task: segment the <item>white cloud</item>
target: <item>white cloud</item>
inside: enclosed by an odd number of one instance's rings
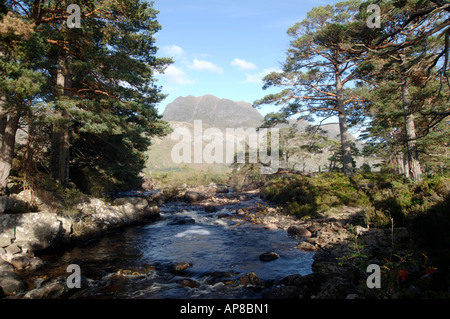
[[[182,85],[193,84],[196,82],[192,80],[191,80],[183,70],[173,65],[169,65],[166,69],[163,74],[165,75],[169,82]]]
[[[174,57],[179,57],[185,54],[184,50],[180,47],[176,45],[171,45],[169,46],[164,46],[162,49],[163,52],[168,55]]]
[[[279,72],[283,71],[277,68],[267,68],[262,71],[256,74],[246,74],[246,78],[245,83],[262,83],[262,79],[267,75],[273,72]]]
[[[231,65],[238,67],[241,70],[248,70],[257,69],[257,66],[254,64],[250,62],[243,60],[244,59],[235,58],[231,63]]]
[[[213,73],[222,74],[223,74],[223,69],[220,67],[216,65],[211,62],[203,60],[194,59],[192,64],[189,67],[189,68],[200,71],[209,71]]]

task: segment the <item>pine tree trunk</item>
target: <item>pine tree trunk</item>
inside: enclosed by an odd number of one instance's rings
[[[3,139],[5,132],[7,121],[7,112],[5,108],[6,104],[6,101],[5,96],[1,95],[0,98],[0,147],[1,147]]]
[[[50,164],[52,176],[62,184],[67,185],[69,181],[70,141],[69,124],[54,124],[52,133],[51,144],[51,149]],[[59,101],[63,101],[65,94],[65,88],[70,87],[70,75],[67,68],[65,56],[60,56],[58,60],[58,66],[56,83]],[[68,116],[64,110],[64,107],[60,107],[60,111],[57,111],[61,117],[65,118]]]
[[[34,174],[33,166],[34,150],[34,136],[35,132],[33,124],[29,123],[26,150],[24,156],[24,174],[25,180],[28,184],[29,185],[33,185],[32,179]]]
[[[397,173],[401,175],[405,175],[408,179],[409,177],[409,166],[407,158],[403,152],[399,152],[401,153],[398,153],[396,158],[397,164]]]
[[[344,105],[343,86],[341,80],[341,76],[336,71],[336,84],[337,104],[337,108],[339,111],[339,125],[341,141],[343,167],[343,171],[345,175],[349,177],[353,176],[353,161],[351,153],[351,143],[348,131],[348,127],[346,119],[346,114]]]
[[[405,176],[405,177],[409,178],[410,176],[410,172],[409,165],[408,156],[405,156],[403,152],[402,154],[402,158],[403,162],[402,161],[403,168],[403,172]]]
[[[6,188],[9,175],[11,170],[14,154],[15,138],[20,118],[20,113],[17,111],[9,114],[5,127],[1,145],[0,162],[0,191],[3,192]]]
[[[404,116],[405,128],[406,141],[407,153],[407,158],[410,178],[414,181],[418,181],[422,180],[422,172],[420,164],[419,159],[416,143],[416,136],[414,119],[414,115],[410,109],[411,103],[408,80],[407,80],[405,64],[405,55],[401,53],[402,63],[400,67],[402,79],[401,89],[402,95],[402,100]]]

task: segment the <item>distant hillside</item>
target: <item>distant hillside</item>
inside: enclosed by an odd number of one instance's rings
[[[258,127],[263,122],[263,117],[250,103],[244,102],[237,102],[226,99],[221,99],[212,95],[207,95],[199,97],[190,96],[184,97],[179,97],[171,103],[167,105],[162,118],[167,121],[187,122],[191,123],[195,120],[202,120],[204,124],[209,126],[223,128],[254,127]]]
[[[226,99],[221,99],[212,95],[206,95],[199,97],[190,96],[184,97],[179,97],[167,105],[162,118],[169,122],[173,129],[184,127],[188,129],[192,136],[194,135],[194,120],[202,120],[202,128],[204,132],[209,127],[219,128],[221,133],[219,138],[214,139],[208,138],[203,143],[203,147],[211,142],[215,145],[223,145],[234,136],[227,136],[225,128],[257,128],[262,124],[264,117],[250,103],[242,102],[236,102]],[[171,152],[176,144],[180,144],[180,140],[172,140],[170,135],[160,139],[155,139],[147,154],[149,159],[147,165],[147,172],[178,170],[185,168],[200,170],[210,169],[217,170],[230,170],[229,164],[187,163],[175,163],[171,157]],[[302,169],[306,171],[317,171],[319,167],[323,168],[328,164],[329,150],[310,158],[297,158],[293,153],[289,161],[295,169]],[[321,127],[327,137],[332,140],[340,141],[338,124],[323,124]],[[295,125],[300,134],[311,124],[307,122],[300,122]],[[277,125],[278,128],[283,129],[295,124],[295,120],[290,120],[288,124]],[[355,159],[358,167],[369,160],[361,157]],[[356,142],[357,147],[361,149],[364,144],[351,135],[352,140]],[[183,144],[189,145],[194,150],[194,141],[190,140]]]

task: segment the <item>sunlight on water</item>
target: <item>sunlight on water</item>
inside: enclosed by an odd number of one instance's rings
[[[206,236],[211,234],[211,232],[201,227],[197,226],[192,226],[191,228],[187,230],[182,232],[175,235],[176,238],[180,238],[187,237],[191,238],[196,235]]]
[[[183,203],[168,203],[161,206],[162,220],[152,224],[128,228],[122,231],[106,236],[91,244],[46,257],[54,266],[54,276],[60,275],[61,271],[68,264],[75,263],[80,265],[83,275],[91,280],[91,287],[79,292],[77,297],[86,298],[107,298],[111,297],[132,298],[256,298],[261,297],[260,292],[246,288],[239,284],[239,277],[246,273],[255,272],[263,281],[276,281],[293,274],[305,275],[310,273],[314,253],[301,251],[296,248],[297,240],[282,230],[268,230],[260,225],[255,225],[244,220],[226,218],[232,216],[238,205],[212,213],[205,212],[203,208]],[[258,256],[271,250],[279,254],[280,258],[269,262],[261,261]],[[184,265],[180,272],[172,270],[176,264]],[[131,275],[127,275],[126,269],[131,269]]]

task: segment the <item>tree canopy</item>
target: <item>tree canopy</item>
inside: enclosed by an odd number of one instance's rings
[[[339,121],[341,141],[340,157],[345,175],[353,175],[351,145],[348,135],[348,126],[360,124],[366,129],[362,135],[386,162],[391,164],[401,157],[400,171],[413,180],[421,180],[423,171],[430,170],[419,157],[429,158],[438,155],[426,146],[425,140],[445,142],[444,136],[448,129],[449,101],[448,55],[450,24],[448,1],[415,0],[411,1],[345,1],[312,9],[304,20],[297,23],[288,30],[288,35],[292,37],[281,72],[274,72],[264,78],[264,89],[273,87],[282,89],[279,93],[268,94],[253,105],[273,104],[279,107],[279,111],[266,116],[265,126],[275,125],[293,117],[299,120],[318,118],[323,120],[337,115]],[[379,10],[379,28],[369,23],[373,14],[368,5],[375,5]],[[442,159],[442,153],[434,159]]]
[[[156,106],[164,97],[154,77],[156,71],[162,71],[171,62],[170,58],[156,58],[155,33],[161,29],[156,19],[157,12],[149,2],[143,1],[82,1],[70,2],[81,7],[79,27],[69,28],[67,23],[71,15],[67,1],[5,1],[1,25],[1,71],[4,75],[0,81],[0,95],[2,99],[2,119],[5,127],[10,127],[14,136],[19,126],[27,132],[29,142],[23,155],[30,159],[25,167],[29,183],[33,183],[32,176],[41,171],[50,171],[53,178],[67,187],[72,181],[87,190],[91,188],[86,180],[102,179],[111,187],[136,187],[138,173],[145,163],[144,154],[150,144],[151,137],[166,134],[169,128],[156,111]],[[14,142],[8,141],[8,129],[2,135],[2,160],[0,167],[2,178],[1,188],[5,189],[14,150]],[[37,152],[37,146],[47,151]]]

